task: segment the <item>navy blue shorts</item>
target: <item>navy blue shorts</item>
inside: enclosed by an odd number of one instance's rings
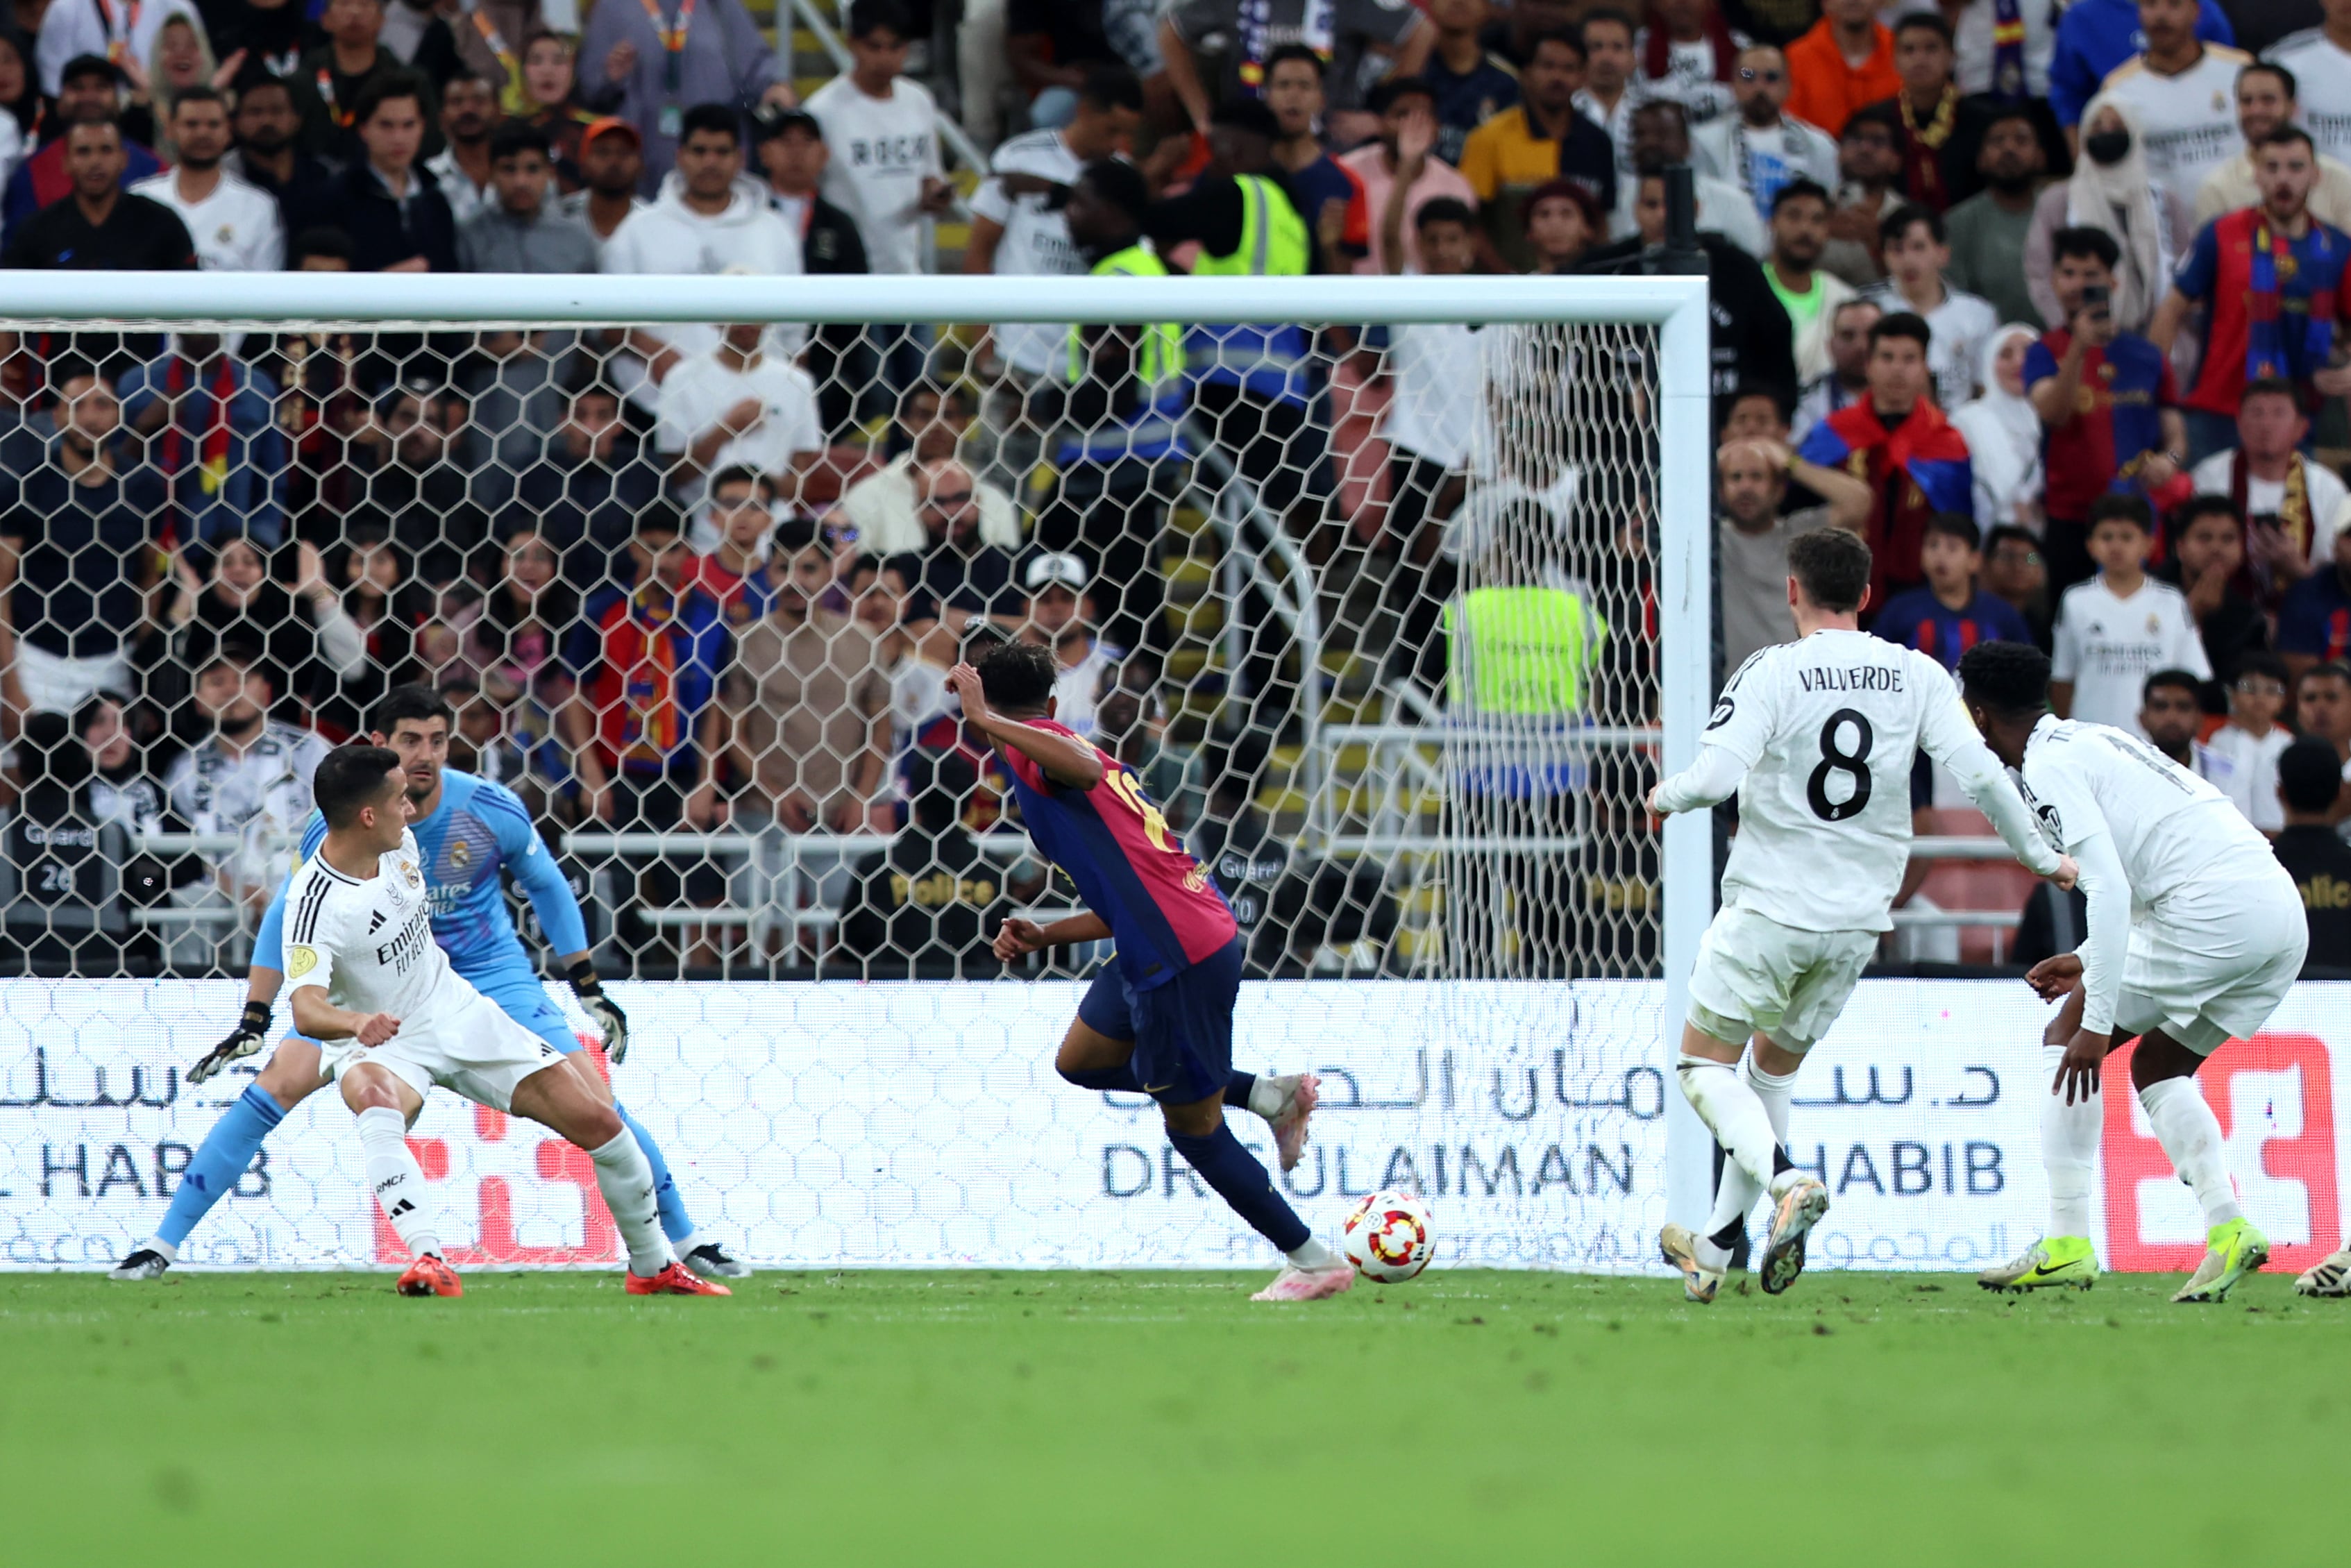
[[[1222,1094],[1231,1073],[1233,1019],[1244,960],[1245,943],[1238,936],[1219,951],[1186,967],[1163,985],[1139,992],[1130,991],[1115,963],[1098,976],[1081,1002],[1078,1018],[1090,1028],[1111,1040],[1133,1040],[1132,1069],[1144,1091],[1165,1104],[1187,1104]]]

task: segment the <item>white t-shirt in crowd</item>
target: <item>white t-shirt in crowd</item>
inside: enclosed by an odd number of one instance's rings
[[[184,199],[178,189],[178,171],[168,169],[132,184],[130,191],[168,206],[179,214],[193,239],[202,270],[279,272],[285,267],[285,237],[278,203],[273,196],[224,169],[212,193],[199,203]]]
[[[2053,632],[2052,680],[2074,684],[2070,718],[2110,726],[2131,735],[2142,735],[2137,722],[2146,678],[2159,670],[2182,669],[2204,680],[2211,677],[2211,668],[2185,595],[2170,585],[2147,577],[2128,599],[2116,597],[2100,575],[2073,586],[2064,594]]]
[[[846,75],[838,77],[810,97],[805,109],[820,121],[830,153],[820,191],[827,200],[849,213],[859,227],[872,273],[905,275],[919,272],[924,219],[918,206],[924,179],[943,174],[935,131],[936,110],[930,93],[920,84],[902,77],[893,82],[889,99],[869,98]]]
[[[2235,84],[2238,72],[2253,59],[2251,54],[2208,42],[2197,64],[2172,77],[2149,69],[2143,55],[2126,62],[2106,77],[2103,89],[2135,109],[2142,127],[2149,172],[2158,184],[2168,189],[2183,212],[2194,210],[2199,187],[2209,173],[2243,152],[2245,144],[2236,117]]]
[[[1997,309],[1984,298],[1951,286],[1946,281],[1942,304],[1923,314],[1931,333],[1928,361],[1934,379],[1938,402],[1948,414],[1976,396],[1983,344],[2001,325]],[[1878,304],[1887,314],[1916,311],[1890,277],[1863,291],[1859,298]]]
[[[2313,525],[2309,561],[2315,570],[2330,566],[2335,536],[2351,519],[2351,488],[2329,467],[2297,455],[2294,461],[2303,464]],[[2207,458],[2190,472],[2196,494],[2231,495],[2235,449],[2227,450]],[[2285,481],[2266,481],[2248,476],[2245,509],[2249,517],[2279,516],[2284,504]]]
[[[2295,738],[2291,731],[2274,726],[2268,734],[2256,737],[2233,723],[2224,726],[2195,748],[2196,771],[2227,796],[2254,827],[2265,832],[2277,832],[2284,827],[2283,804],[2278,796],[2278,758]]]
[[[1388,367],[1393,379],[1393,395],[1381,427],[1381,434],[1397,452],[1461,470],[1467,468],[1483,393],[1479,329],[1463,324],[1421,324],[1392,326]]]
[[[688,357],[676,365],[660,387],[656,401],[656,446],[664,455],[679,455],[744,398],[758,399],[764,409],[762,421],[724,444],[704,471],[714,474],[735,465],[748,465],[763,474],[782,475],[791,471],[796,454],[820,451],[824,446],[815,383],[809,375],[789,361],[766,353],[748,368],[739,369],[711,353]]]
[[[1092,736],[1097,728],[1097,707],[1104,674],[1124,658],[1123,651],[1095,639],[1089,639],[1087,653],[1074,664],[1062,664],[1057,649],[1055,675],[1056,719],[1080,736]]]
[[[1033,174],[1063,185],[1074,182],[1083,167],[1056,131],[1039,129],[1008,140],[994,153],[992,176],[981,184],[972,202],[972,212],[1004,227],[994,257],[993,272],[999,276],[1080,276],[1090,270],[1069,236],[1066,222],[1059,208],[1049,210],[1043,195],[1008,196],[999,177],[1007,172]],[[1014,370],[1033,377],[1057,373],[1066,363],[1069,328],[1064,324],[1006,323],[992,328],[997,353]]]
[[[2328,40],[2322,27],[2289,35],[2267,50],[2265,58],[2290,70],[2296,77],[2299,121],[2310,133],[2321,153],[2351,162],[2351,54]]]
[[[1746,126],[1736,114],[1723,116],[1690,131],[1692,162],[1700,173],[1716,177],[1747,191],[1759,222],[1769,227],[1771,202],[1780,189],[1800,178],[1812,179],[1834,193],[1840,186],[1838,143],[1817,127],[1789,117],[1763,130]]]

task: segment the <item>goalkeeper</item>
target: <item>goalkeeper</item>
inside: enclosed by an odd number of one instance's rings
[[[546,852],[520,801],[502,785],[445,768],[452,714],[436,692],[421,685],[389,692],[371,716],[379,742],[400,754],[416,815],[413,828],[424,859],[433,936],[459,974],[516,1019],[566,1056],[601,1100],[612,1098],[559,1009],[549,999],[507,912],[500,873],[508,870],[526,891],[582,1006],[601,1029],[609,1059],[618,1065],[628,1050],[628,1019],[603,990],[589,958],[584,922],[571,891]],[[290,1034],[193,1154],[154,1238],[134,1249],[110,1273],[115,1281],[151,1281],[166,1271],[193,1227],[231,1189],[285,1113],[327,1083],[318,1041]],[[188,1081],[200,1083],[262,1047],[279,986],[285,894],[282,887],[257,933],[243,1019],[235,1030],[191,1069]],[[661,1223],[676,1253],[698,1274],[744,1278],[750,1270],[715,1241],[698,1238],[654,1139],[624,1108],[615,1106],[653,1168]],[[300,853],[304,862],[316,853],[326,827],[315,811],[305,827]]]

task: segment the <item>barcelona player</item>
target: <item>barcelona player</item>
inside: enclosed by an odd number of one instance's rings
[[[1024,826],[1040,852],[1071,877],[1088,912],[1045,926],[1017,918],[1004,923],[994,950],[1006,962],[1049,946],[1113,938],[1117,955],[1088,991],[1059,1050],[1057,1071],[1081,1088],[1144,1092],[1159,1103],[1171,1145],[1244,1220],[1284,1254],[1285,1268],[1255,1301],[1309,1301],[1337,1295],[1353,1285],[1353,1265],[1312,1235],[1224,1120],[1226,1103],[1246,1104],[1273,1124],[1285,1168],[1294,1162],[1317,1092],[1311,1075],[1258,1078],[1232,1071],[1232,1027],[1245,951],[1232,913],[1204,868],[1186,852],[1130,770],[1054,720],[1056,666],[1048,648],[1001,643],[949,673],[967,725],[993,747],[1008,768]]]

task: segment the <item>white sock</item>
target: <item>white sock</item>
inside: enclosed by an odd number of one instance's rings
[[[1685,1054],[1677,1058],[1677,1074],[1687,1099],[1735,1165],[1764,1190],[1772,1181],[1777,1145],[1767,1107],[1734,1065]]]
[[[156,1252],[168,1261],[176,1262],[177,1257],[176,1246],[159,1238],[152,1238],[142,1245],[145,1249]]]
[[[1317,1270],[1334,1267],[1343,1260],[1340,1255],[1317,1238],[1311,1236],[1303,1244],[1285,1254],[1287,1260],[1293,1266],[1303,1270]]]
[[[2193,1076],[2167,1079],[2140,1090],[2138,1095],[2161,1145],[2179,1176],[2193,1188],[2209,1228],[2242,1217],[2225,1163],[2223,1138],[2216,1118]]]
[[[407,1144],[405,1117],[395,1108],[377,1106],[360,1111],[355,1119],[363,1151],[366,1176],[373,1193],[403,1244],[417,1257],[442,1252],[437,1229],[437,1207],[429,1195],[424,1176]]]
[[[1735,1221],[1742,1224],[1765,1189],[1735,1162],[1725,1161],[1714,1206],[1701,1240],[1700,1260],[1712,1268],[1727,1263],[1730,1249],[1718,1247],[1711,1239]],[[1750,1051],[1740,1063],[1741,1079],[1763,1104],[1777,1144],[1786,1146],[1790,1103],[1796,1074],[1776,1076],[1764,1072],[1757,1065]]]
[[[1270,1121],[1280,1111],[1284,1096],[1281,1088],[1275,1082],[1273,1074],[1259,1074],[1253,1083],[1248,1098],[1248,1109],[1256,1114]]]
[[[2043,1092],[2041,1116],[2042,1152],[2050,1190],[2049,1236],[2088,1238],[2091,1232],[2093,1197],[2104,1120],[2102,1091],[2068,1105],[2064,1092]],[[2053,1083],[2066,1050],[2064,1045],[2044,1046],[2044,1070]]]
[[[653,1173],[632,1133],[625,1126],[611,1141],[590,1153],[594,1165],[600,1191],[620,1230],[629,1253],[630,1272],[649,1279],[674,1260],[668,1242],[660,1228]]]

